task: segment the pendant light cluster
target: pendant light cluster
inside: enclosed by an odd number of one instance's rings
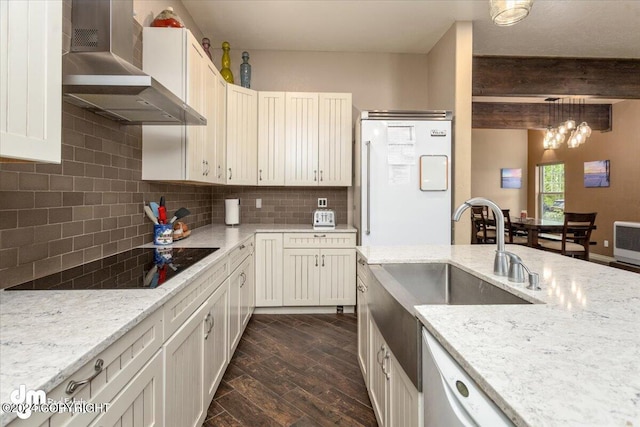
[[[586,142],[587,138],[591,136],[592,131],[587,122],[581,120],[584,110],[584,100],[577,100],[577,106],[573,99],[570,99],[569,117],[565,122],[564,117],[564,100],[557,98],[547,98],[549,117],[547,129],[544,136],[543,145],[543,149],[558,149],[568,138],[567,145],[570,148],[576,148]],[[576,122],[573,118],[577,112],[580,124],[576,126]],[[558,127],[553,127],[551,123],[559,123]]]

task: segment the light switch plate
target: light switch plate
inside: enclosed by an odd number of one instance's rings
[[[262,200],[259,198],[257,198],[256,201],[256,208],[262,208]]]
[[[326,208],[328,205],[328,199],[326,198],[318,198],[318,202],[317,206],[320,208]]]

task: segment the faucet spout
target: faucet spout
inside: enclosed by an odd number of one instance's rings
[[[455,211],[451,218],[455,221],[459,221],[463,212],[470,207],[474,205],[482,205],[487,206],[492,209],[496,223],[496,242],[497,246],[496,255],[494,261],[494,274],[502,276],[506,276],[508,271],[508,260],[505,251],[504,216],[500,207],[494,202],[486,198],[476,197],[463,202]]]

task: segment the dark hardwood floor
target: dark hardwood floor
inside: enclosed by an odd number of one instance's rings
[[[357,327],[355,314],[299,315],[263,315],[252,316],[209,409],[203,427],[224,426],[377,426],[376,421],[357,360]]]

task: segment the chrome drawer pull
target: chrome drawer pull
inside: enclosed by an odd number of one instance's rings
[[[246,246],[243,244],[239,247],[240,250],[245,249]]]
[[[325,238],[326,236],[326,234],[318,235],[319,234],[314,234],[314,238]]]
[[[325,255],[322,255],[322,264],[321,264],[323,268],[325,265]]]
[[[84,385],[88,383],[94,379],[102,372],[104,363],[103,359],[98,359],[95,364],[94,368],[95,372],[93,375],[86,379],[81,381],[77,381],[71,380],[68,384],[66,390],[66,394],[73,394],[79,387]]]

